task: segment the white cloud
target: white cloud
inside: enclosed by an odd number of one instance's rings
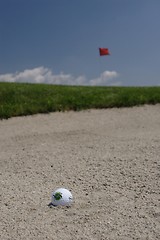
[[[112,80],[117,77],[118,77],[118,73],[115,71],[105,71],[97,78],[89,80],[84,76],[82,75],[83,76],[74,77],[73,75],[69,74],[65,74],[62,72],[59,74],[55,74],[49,69],[42,66],[32,69],[27,69],[21,72],[12,73],[0,75],[0,82],[17,82],[38,83],[54,84],[63,85],[89,85],[94,86],[117,85],[121,85],[121,82],[116,82]]]
[[[118,85],[114,82],[111,82],[112,79],[118,77],[118,73],[115,71],[105,71],[100,75],[101,76],[92,80],[90,80],[90,85]]]

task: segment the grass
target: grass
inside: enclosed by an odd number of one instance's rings
[[[64,86],[54,85],[38,84],[16,83],[6,83],[0,82],[0,119],[5,119],[16,116],[22,116],[35,114],[40,113],[46,113],[58,111],[64,111],[73,110],[77,111],[85,109],[98,108],[129,107],[146,104],[155,104],[160,103],[160,87],[100,87],[78,86]]]

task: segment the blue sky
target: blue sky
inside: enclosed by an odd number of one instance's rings
[[[78,85],[97,85],[148,86],[155,86],[160,85],[160,0],[0,0],[0,81],[19,82],[27,82]],[[108,47],[112,55],[99,57],[98,47]]]

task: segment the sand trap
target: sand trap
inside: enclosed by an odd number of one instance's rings
[[[0,121],[0,183],[0,204],[1,208],[0,219],[0,232],[2,240],[32,240],[36,239],[41,240],[49,239],[54,240],[93,240],[123,240],[138,239],[143,240],[160,239],[160,105],[119,109],[95,110],[77,112],[57,113],[14,118],[7,120]],[[51,201],[50,197],[51,191],[59,187],[68,188],[72,192],[75,202],[71,208],[50,208],[46,205]]]

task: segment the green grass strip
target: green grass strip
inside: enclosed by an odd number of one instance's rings
[[[5,119],[16,116],[22,116],[35,114],[40,113],[46,113],[58,111],[66,111],[73,110],[77,111],[87,109],[96,108],[100,109],[103,108],[124,107],[128,107],[137,106],[145,104],[155,104],[160,103],[160,87],[101,87],[79,86],[68,86],[56,85],[38,84],[16,83],[6,83],[0,82],[0,119]]]

